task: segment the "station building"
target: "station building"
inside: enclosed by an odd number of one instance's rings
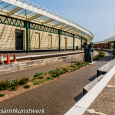
[[[115,49],[115,35],[111,37],[106,39],[103,41],[95,42],[94,44],[94,48],[98,48],[111,49]]]
[[[93,38],[94,37],[92,33],[79,25],[78,24],[63,17],[38,5],[32,3],[26,0],[0,0],[0,51],[26,51],[28,54],[30,50],[31,51],[57,50],[61,51],[62,50],[69,50],[82,49],[82,45],[84,41],[86,41],[90,42]]]

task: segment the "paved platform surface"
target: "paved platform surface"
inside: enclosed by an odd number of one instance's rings
[[[89,110],[91,111],[87,111],[83,114],[86,115],[98,115],[99,112],[101,114],[102,112],[102,115],[115,115],[115,74],[113,77],[107,85],[111,86],[110,87],[106,86],[96,99],[91,105],[88,109]]]
[[[30,52],[28,55],[26,52],[22,52],[16,53],[16,57],[28,56],[37,55],[42,55],[46,54],[44,55],[49,54],[62,53],[66,53],[71,52],[72,53],[76,52],[80,52],[84,50],[77,50],[73,51],[71,50],[67,50],[65,51],[59,51],[61,52],[57,51],[53,51],[41,52],[37,51],[39,52]],[[7,54],[7,53],[3,53],[3,56],[6,60]],[[9,53],[11,58],[13,57],[14,53]]]
[[[17,79],[22,79],[24,77],[34,77],[34,76],[37,72],[41,73],[45,72],[49,72],[51,70],[57,68],[55,67],[69,66],[73,63],[76,62],[76,59],[71,59],[73,60],[69,59],[67,60],[62,62],[50,64],[48,65],[36,67],[29,69],[31,68],[28,69],[15,72],[9,73],[0,74],[0,81],[8,80],[12,81],[10,80]],[[79,61],[83,61],[83,58],[79,58],[81,57],[77,58],[78,63]],[[94,55],[98,55],[98,52],[94,51],[93,55],[96,56]]]
[[[68,111],[83,95],[82,90],[83,92],[83,87],[86,85],[96,77],[97,69],[99,68],[111,60],[111,55],[110,53],[106,53],[105,57],[101,59],[101,60],[94,64],[83,68],[71,74],[66,75],[66,76],[51,82],[42,86],[26,92],[14,97],[4,101],[0,102],[0,108],[3,109],[16,109],[14,108],[23,109],[40,109],[44,108],[45,110],[45,115],[62,115]],[[15,75],[16,76],[17,76],[16,72]],[[47,67],[46,71],[48,69]],[[42,69],[41,71],[43,71]],[[23,113],[22,115],[24,115]],[[21,74],[20,75],[21,77]],[[4,76],[5,78],[5,75]]]

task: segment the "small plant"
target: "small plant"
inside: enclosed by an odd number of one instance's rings
[[[43,81],[39,81],[39,84],[45,83],[47,81],[45,80],[41,80]]]
[[[103,51],[99,51],[99,54],[97,56],[93,57],[93,61],[97,61],[102,58],[105,54]]]
[[[19,81],[17,80],[12,80],[10,83],[11,88],[13,86],[18,86],[19,85]]]
[[[13,91],[17,90],[17,87],[19,86],[12,86],[11,89]]]
[[[30,81],[35,82],[36,80],[36,78],[34,78]]]
[[[0,98],[1,97],[5,96],[5,94],[0,94]]]
[[[78,65],[72,64],[71,67],[76,68],[77,66]]]
[[[42,73],[38,73],[40,72],[36,73],[35,77],[39,77]]]
[[[40,83],[36,81],[37,82],[34,82],[35,85],[39,85]]]
[[[47,72],[45,72],[44,75],[47,75]]]
[[[54,73],[53,75],[50,76],[56,78],[57,77]]]
[[[58,67],[55,68],[57,69],[55,70],[60,71],[60,68]]]
[[[64,75],[67,71],[63,71]]]
[[[58,73],[55,75],[58,77],[61,75]]]
[[[64,66],[61,68],[64,72],[68,72],[69,71],[69,67],[68,66]]]
[[[52,70],[48,72],[50,73],[48,74],[56,74],[60,72],[56,70]]]
[[[1,81],[0,84],[0,89],[1,91],[4,90],[8,90],[6,89],[10,88],[10,83],[7,79],[6,81]]]
[[[47,76],[46,81],[53,80],[56,78],[52,77],[48,77]]]
[[[26,89],[30,87],[30,85],[24,85],[24,89],[25,87]]]
[[[38,77],[38,79],[43,79],[44,77],[43,73],[42,75],[41,73]]]
[[[21,85],[26,84],[29,80],[29,78],[25,77],[27,78],[24,78],[19,81],[19,85]]]
[[[40,81],[34,82],[35,85],[38,85],[46,82],[48,80],[44,80]]]

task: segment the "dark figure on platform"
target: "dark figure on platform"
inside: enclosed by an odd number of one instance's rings
[[[89,63],[92,63],[92,57],[94,49],[93,48],[93,43],[91,41],[90,44],[88,46],[89,51],[87,52],[89,53],[88,60]]]
[[[87,42],[84,42],[84,61],[87,62],[88,62],[88,57],[89,55],[88,50],[88,46]]]

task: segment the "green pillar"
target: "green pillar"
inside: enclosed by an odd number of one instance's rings
[[[82,49],[82,36],[81,38],[81,51]]]
[[[26,33],[26,50],[28,54],[29,52],[29,32],[30,24],[27,20],[25,23]]]
[[[73,36],[73,50],[74,52],[75,40],[75,33]]]
[[[59,40],[59,53],[61,50],[61,30],[58,30]]]

